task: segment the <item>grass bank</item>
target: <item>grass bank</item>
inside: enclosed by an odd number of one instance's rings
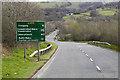
[[[77,41],[75,42],[87,43],[91,45],[100,46],[101,47],[108,48],[113,50],[118,51],[120,50],[120,46],[119,48],[117,45],[110,44],[112,45],[100,44],[96,44],[91,41]]]
[[[56,49],[57,48],[57,44],[49,42],[42,42],[40,45],[42,46],[40,47],[41,49],[47,47],[47,44],[51,44],[53,45],[51,50],[46,53],[45,55],[41,56],[40,57],[41,61],[37,62],[36,63],[37,57],[34,57],[30,58],[29,55],[33,53],[37,48],[37,44],[36,47],[35,45],[36,49],[26,49],[27,58],[25,59],[23,58],[24,54],[24,49],[20,47],[16,48],[11,52],[9,57],[2,57],[2,78],[29,78],[36,70],[37,69],[44,65],[44,63],[47,61],[42,59],[49,59]]]

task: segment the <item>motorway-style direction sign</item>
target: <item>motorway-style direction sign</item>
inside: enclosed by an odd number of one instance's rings
[[[27,21],[25,22],[17,22],[17,42],[36,42],[37,40],[37,42],[41,41],[45,41],[45,22],[37,22],[39,21],[35,22],[31,22]]]

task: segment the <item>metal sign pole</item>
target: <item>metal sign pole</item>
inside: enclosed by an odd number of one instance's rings
[[[24,58],[26,58],[26,43],[24,41]]]
[[[38,44],[38,62],[40,59],[39,48],[39,41]]]

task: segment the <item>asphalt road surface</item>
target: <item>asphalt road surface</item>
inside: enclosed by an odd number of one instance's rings
[[[54,42],[57,44],[58,44],[58,48],[54,55],[52,57],[43,68],[36,73],[33,77],[34,78],[118,78],[118,52],[110,50],[110,49],[103,48],[90,45],[86,43],[67,42],[62,42],[54,41],[54,39],[53,39],[57,33],[57,31],[54,32],[48,36],[46,38],[47,41]]]

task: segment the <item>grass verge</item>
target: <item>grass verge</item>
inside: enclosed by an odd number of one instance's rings
[[[75,42],[87,43],[91,45],[100,46],[101,47],[108,48],[113,50],[118,51],[120,50],[120,46],[119,48],[117,45],[110,44],[112,45],[100,44],[95,44],[91,41],[77,41]]]
[[[47,53],[42,56],[40,56],[41,61],[37,62],[35,62],[37,59],[37,57],[31,57],[30,59],[29,55],[33,53],[36,49],[26,49],[27,59],[25,59],[23,58],[24,54],[24,49],[19,47],[14,49],[13,52],[11,52],[9,57],[2,57],[2,78],[29,78],[35,71],[46,63],[46,60],[41,60],[44,59],[49,59],[56,49],[57,48],[57,44],[49,42],[42,42],[40,45],[42,46],[40,47],[41,49],[47,47],[47,44],[52,44],[52,46],[51,50],[47,52]],[[35,47],[37,48],[37,44]]]

